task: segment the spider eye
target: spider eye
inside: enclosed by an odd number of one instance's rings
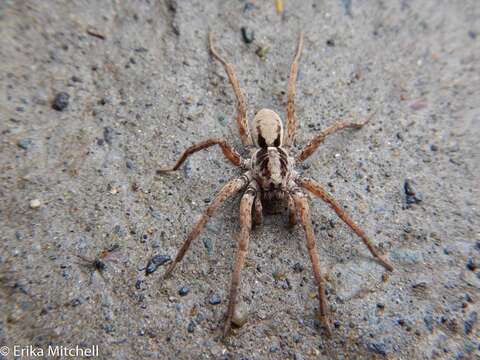
[[[258,134],[258,145],[263,148],[266,148],[267,146],[267,144],[264,138],[261,134]]]

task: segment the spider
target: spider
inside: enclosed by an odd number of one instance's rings
[[[325,292],[325,282],[321,272],[310,215],[310,210],[304,190],[308,191],[328,204],[336,213],[363,241],[375,259],[389,271],[393,271],[393,267],[385,257],[381,255],[366,234],[350,217],[339,203],[315,180],[301,176],[295,170],[295,165],[301,163],[313,154],[326,137],[343,129],[358,129],[364,126],[373,115],[360,122],[352,122],[338,121],[315,136],[295,157],[289,153],[292,147],[296,133],[297,123],[295,115],[294,102],[299,61],[303,48],[304,34],[300,33],[295,56],[291,65],[288,86],[286,117],[286,132],[278,114],[270,109],[260,109],[253,118],[253,131],[250,130],[246,115],[246,102],[232,64],[222,58],[213,45],[213,35],[209,33],[208,39],[210,54],[222,64],[228,76],[237,100],[236,120],[242,142],[251,155],[250,159],[243,159],[237,151],[223,139],[209,139],[191,146],[185,150],[172,169],[159,169],[159,173],[177,170],[189,156],[199,151],[215,145],[219,145],[224,155],[231,163],[244,171],[243,175],[227,182],[215,197],[191,231],[166,272],[165,277],[171,275],[177,264],[183,259],[193,240],[199,236],[209,219],[226,199],[243,191],[240,203],[240,233],[238,239],[238,246],[230,288],[228,308],[223,333],[224,338],[229,335],[237,301],[241,279],[241,272],[246,258],[252,224],[262,224],[262,208],[275,201],[284,203],[288,209],[288,222],[293,226],[299,220],[305,232],[306,242],[315,281],[318,288],[319,310],[321,322],[328,335],[331,334],[327,311],[327,302]]]

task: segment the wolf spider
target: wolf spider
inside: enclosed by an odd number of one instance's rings
[[[373,256],[389,271],[393,271],[393,267],[384,256],[380,255],[375,246],[360,227],[349,217],[342,207],[322,186],[312,179],[301,176],[294,169],[295,165],[302,162],[314,153],[326,137],[338,131],[349,128],[358,129],[362,127],[370,120],[371,116],[362,122],[349,122],[339,121],[317,134],[296,156],[291,156],[289,152],[293,144],[297,126],[294,107],[298,66],[303,46],[303,33],[300,33],[296,52],[291,66],[288,87],[286,118],[286,133],[283,132],[283,124],[278,114],[266,108],[257,112],[253,120],[253,135],[252,137],[246,115],[246,102],[232,64],[223,59],[213,46],[212,33],[208,37],[210,54],[223,65],[234,91],[237,102],[236,120],[243,145],[251,152],[251,159],[245,159],[223,139],[209,139],[191,146],[185,150],[173,168],[159,170],[159,173],[177,170],[188,157],[198,151],[215,145],[219,145],[225,157],[234,165],[245,171],[241,176],[229,181],[219,192],[190,232],[164,276],[169,276],[184,256],[194,239],[198,237],[209,219],[226,199],[244,190],[240,204],[240,232],[238,240],[238,248],[231,283],[228,309],[223,334],[225,338],[229,333],[236,306],[242,269],[245,262],[252,223],[258,224],[262,223],[262,207],[276,200],[284,201],[288,207],[289,223],[294,226],[297,222],[297,216],[305,231],[307,247],[318,291],[320,318],[328,334],[330,334],[330,328],[327,316],[327,302],[325,292],[325,283],[321,274],[319,257],[315,244],[314,232],[312,227],[308,202],[302,187],[328,204],[336,213],[363,241]]]

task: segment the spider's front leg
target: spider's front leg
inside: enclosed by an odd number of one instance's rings
[[[247,186],[251,179],[249,171],[242,176],[228,182],[219,192],[190,232],[181,248],[178,252],[174,260],[166,272],[164,276],[167,277],[172,273],[176,266],[183,258],[191,243],[201,232],[210,218],[221,204],[228,198],[234,195]]]
[[[316,247],[314,233],[310,217],[310,211],[307,199],[303,193],[297,188],[291,189],[291,195],[295,203],[296,208],[298,209],[300,221],[304,229],[306,238],[306,244],[311,262],[315,280],[318,288],[320,319],[328,335],[331,335],[330,325],[327,314],[327,301],[325,291],[325,283],[321,274],[319,256]]]
[[[252,223],[252,210],[257,191],[255,187],[255,181],[249,185],[241,200],[240,207],[240,232],[238,240],[238,251],[236,257],[234,270],[232,275],[229,299],[229,303],[227,313],[223,334],[224,338],[228,336],[231,328],[231,324],[237,302],[237,297],[241,279],[241,271],[244,265],[247,253]]]
[[[245,160],[240,156],[236,150],[223,140],[217,139],[209,139],[193,145],[189,147],[183,152],[181,156],[178,160],[173,168],[165,168],[157,170],[157,173],[162,173],[177,170],[189,156],[199,151],[218,144],[221,148],[224,155],[230,162],[236,166],[245,166]]]
[[[301,153],[297,155],[295,159],[296,163],[302,162],[313,154],[323,142],[327,136],[335,133],[340,130],[352,128],[353,129],[359,129],[366,125],[375,114],[377,112],[373,112],[369,117],[362,121],[358,122],[354,122],[338,121],[329,127],[323,130],[317,135],[302,149]]]

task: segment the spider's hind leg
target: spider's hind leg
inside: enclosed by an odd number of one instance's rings
[[[252,209],[257,192],[255,188],[255,182],[253,181],[245,192],[241,200],[240,207],[240,225],[241,227],[238,239],[238,249],[236,257],[235,265],[231,281],[228,310],[223,333],[224,338],[228,336],[231,328],[231,324],[237,302],[237,297],[239,290],[241,279],[241,271],[244,265],[246,258],[252,224]]]
[[[318,290],[320,319],[328,335],[332,334],[331,333],[328,317],[327,302],[325,291],[325,281],[321,274],[319,256],[316,247],[314,233],[310,216],[310,210],[307,199],[301,190],[297,188],[291,189],[291,195],[299,212],[299,219],[304,229],[306,238],[306,244],[310,259],[315,280]]]
[[[295,203],[293,198],[289,193],[288,196],[288,211],[289,225],[290,227],[294,227],[297,223],[297,219],[296,208]]]
[[[255,197],[253,209],[253,219],[254,225],[261,225],[263,222],[263,207],[260,195],[258,192],[256,197]]]

